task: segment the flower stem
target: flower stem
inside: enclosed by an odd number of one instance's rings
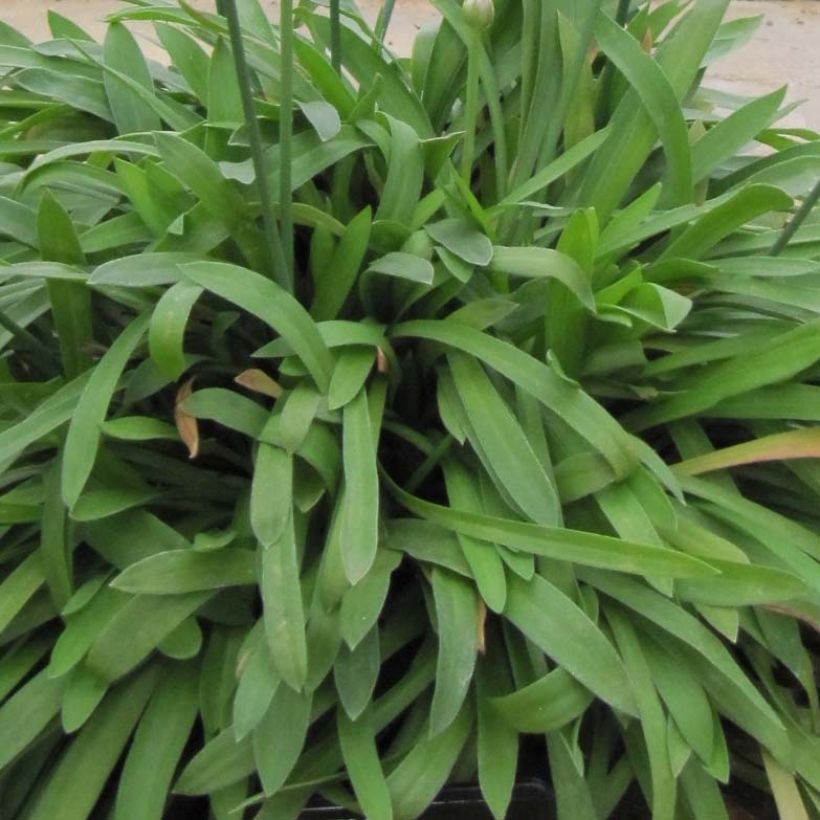
[[[337,73],[341,73],[341,28],[340,5],[340,0],[330,0],[330,38],[331,60],[332,66]]]
[[[480,36],[479,31],[471,27],[469,36],[467,77],[465,111],[465,133],[462,154],[462,177],[469,186],[471,180],[475,149],[475,142],[478,111],[479,82]]]
[[[293,282],[293,229],[292,206],[292,171],[291,167],[292,151],[293,114],[293,0],[282,0],[280,8],[281,93],[280,106],[280,215],[283,251],[290,278]]]
[[[786,248],[796,232],[816,205],[820,199],[820,179],[804,200],[801,206],[789,222],[784,227],[781,233],[771,249],[770,256],[777,256]]]
[[[267,257],[270,269],[268,273],[282,286],[292,291],[292,282],[283,252],[282,243],[274,213],[270,188],[266,172],[261,135],[254,106],[251,76],[246,60],[240,24],[235,0],[221,0],[221,5],[227,19],[242,103],[250,140],[251,156],[254,168],[258,194],[260,199]]]

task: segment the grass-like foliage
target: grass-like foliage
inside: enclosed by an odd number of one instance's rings
[[[728,0],[631,4],[609,0],[497,0],[493,19],[487,0],[433,0],[444,22],[419,34],[409,60],[384,48],[392,2],[372,31],[350,3],[283,5],[282,25],[271,24],[255,0],[221,0],[222,16],[170,1],[134,0],[111,18],[103,44],[52,12],[52,40],[38,44],[0,26],[0,816],[6,820],[180,820],[191,805],[196,817],[293,819],[316,794],[375,820],[417,818],[446,782],[477,780],[495,817],[505,817],[522,735],[555,791],[561,820],[609,818],[630,785],[655,820],[727,819],[726,789],[797,820],[820,813],[820,713],[816,680],[820,610],[820,273],[820,221],[814,211],[820,156],[817,134],[778,126],[784,92],[747,100],[709,89],[706,67],[747,39],[755,21],[721,22]],[[167,60],[147,60],[126,22],[150,23]]]

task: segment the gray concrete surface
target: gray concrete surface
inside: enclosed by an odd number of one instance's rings
[[[739,52],[719,62],[710,73],[708,83],[723,90],[749,95],[770,91],[785,84],[789,85],[788,101],[804,101],[786,120],[789,125],[820,130],[820,4],[817,0],[734,0],[731,4],[731,18],[763,15],[763,21],[751,41]],[[81,24],[96,35],[104,31],[105,14],[124,6],[116,0],[0,0],[0,19],[34,37],[46,37],[46,12],[50,7]],[[397,0],[394,18],[388,37],[389,44],[399,53],[408,53],[415,33],[422,24],[436,19],[436,13],[426,0]],[[358,0],[365,14],[374,21],[382,0]],[[194,5],[204,8],[214,8],[214,0],[193,0]],[[152,48],[150,30],[142,28],[140,33],[145,39],[148,50]],[[277,3],[272,0],[261,0],[273,15],[277,12]]]

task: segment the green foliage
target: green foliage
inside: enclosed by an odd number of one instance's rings
[[[0,26],[0,818],[179,818],[193,798],[200,817],[294,818],[315,794],[377,820],[418,818],[449,778],[476,779],[495,818],[506,816],[521,734],[541,735],[562,820],[609,817],[632,782],[658,820],[727,816],[720,788],[743,781],[754,802],[773,798],[784,818],[818,817],[820,810],[820,709],[816,679],[820,622],[820,247],[818,134],[777,126],[783,91],[749,101],[710,89],[702,68],[746,39],[749,22],[721,24],[727,0],[652,3],[603,0],[497,0],[493,23],[473,27],[455,0],[434,0],[444,20],[419,36],[409,61],[383,47],[392,2],[372,31],[352,3],[282,5],[281,26],[269,25],[257,0],[223,0],[219,16],[176,3],[136,0],[112,16],[103,44],[51,13],[52,41],[36,45]],[[169,65],[144,58],[129,22],[153,23]]]

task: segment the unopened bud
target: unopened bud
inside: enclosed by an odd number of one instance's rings
[[[463,11],[466,22],[474,28],[480,30],[488,28],[492,24],[494,17],[494,7],[493,0],[464,0],[463,7]]]

